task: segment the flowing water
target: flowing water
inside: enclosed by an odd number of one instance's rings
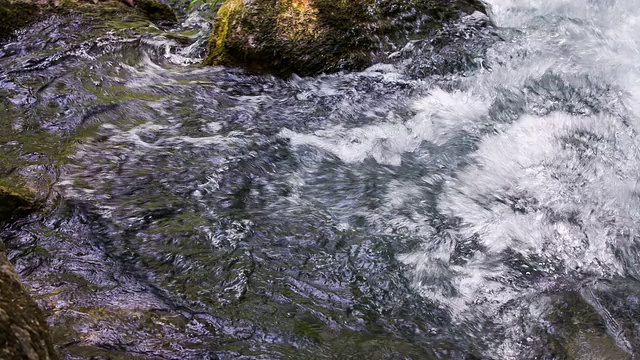
[[[615,359],[632,358],[640,349],[640,185],[640,42],[640,4],[635,0],[490,0],[492,26],[478,13],[445,30],[445,44],[417,40],[390,56],[389,61],[360,72],[285,79],[247,74],[237,69],[199,66],[209,28],[196,11],[174,30],[147,26],[109,31],[83,18],[49,18],[0,47],[0,104],[2,175],[26,177],[32,187],[49,189],[46,210],[5,227],[1,232],[19,271],[46,312],[60,353],[69,359],[103,358],[186,359],[264,358]]]

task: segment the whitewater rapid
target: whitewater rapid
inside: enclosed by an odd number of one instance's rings
[[[454,166],[453,171],[438,172],[408,181],[395,181],[388,203],[418,213],[425,196],[421,190],[442,187],[435,200],[435,213],[450,220],[445,227],[419,226],[420,216],[386,218],[389,223],[414,223],[413,229],[424,239],[421,250],[400,255],[400,259],[409,266],[414,286],[422,295],[448,309],[457,323],[472,328],[487,320],[504,328],[504,338],[490,341],[487,357],[520,359],[531,355],[526,342],[528,325],[538,323],[550,305],[544,294],[560,287],[581,287],[600,279],[638,278],[640,214],[640,139],[637,132],[640,125],[640,39],[640,3],[633,1],[490,0],[490,17],[504,37],[489,50],[480,71],[457,80],[462,84],[455,89],[432,88],[426,97],[411,100],[416,114],[410,120],[391,120],[363,127],[345,128],[341,125],[310,134],[299,134],[286,130],[280,133],[295,145],[311,145],[329,151],[347,163],[360,162],[372,157],[377,163],[401,169],[412,153],[426,167],[438,159]],[[625,338],[614,324],[607,330],[629,354],[635,351]],[[474,145],[460,159],[451,149],[470,142]],[[426,142],[433,147],[426,150],[420,146]],[[382,214],[368,214],[372,219]]]

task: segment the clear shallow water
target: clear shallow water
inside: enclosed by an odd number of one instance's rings
[[[47,211],[3,229],[17,267],[46,311],[61,352],[72,359],[100,355],[154,358],[363,358],[628,358],[638,350],[638,248],[636,220],[639,214],[637,113],[639,8],[634,1],[495,1],[490,3],[495,30],[470,17],[449,31],[459,40],[440,49],[418,41],[391,56],[394,60],[361,72],[284,80],[247,74],[235,69],[193,67],[202,47],[193,25],[168,32],[145,28],[79,37],[73,27],[98,31],[80,19],[52,19],[4,46],[0,60],[3,121],[12,129],[3,143],[4,173],[20,173],[51,187]]]

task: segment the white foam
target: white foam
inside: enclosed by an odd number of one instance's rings
[[[401,164],[403,154],[415,151],[424,140],[439,145],[443,144],[461,131],[473,129],[482,119],[489,109],[486,100],[469,92],[456,91],[450,93],[436,88],[425,98],[415,103],[416,116],[407,122],[387,122],[355,128],[349,128],[339,125],[310,134],[297,133],[287,129],[281,131],[280,136],[291,139],[291,143],[295,146],[304,145],[311,145],[332,153],[346,163],[361,162],[368,158],[372,158],[381,164],[396,166]]]
[[[640,200],[638,189],[640,162],[640,94],[640,43],[636,35],[640,30],[640,12],[636,1],[492,0],[492,20],[501,26],[514,27],[521,31],[511,42],[499,43],[489,52],[487,70],[463,80],[469,94],[480,94],[488,102],[505,89],[529,95],[523,88],[527,80],[537,80],[550,72],[567,81],[583,75],[610,88],[611,98],[600,110],[607,110],[608,114],[580,116],[557,112],[542,116],[524,115],[512,123],[486,125],[475,116],[478,112],[465,113],[457,109],[468,107],[470,102],[446,95],[430,96],[417,102],[424,105],[418,116],[440,109],[454,109],[454,113],[439,116],[443,121],[432,121],[424,139],[438,143],[452,139],[462,129],[479,134],[492,130],[482,137],[477,149],[469,158],[469,165],[447,179],[438,201],[438,211],[461,222],[445,236],[426,238],[422,250],[400,256],[400,260],[411,266],[414,285],[422,294],[450,310],[457,322],[487,317],[513,331],[486,356],[493,358],[517,359],[522,357],[525,346],[515,340],[524,333],[510,326],[515,315],[504,311],[507,304],[541,294],[560,278],[559,268],[567,274],[575,270],[594,277],[637,276],[638,270],[626,264],[635,262],[632,248],[639,230]],[[519,281],[514,270],[503,261],[506,251],[520,256],[545,275],[530,283]],[[464,262],[451,264],[456,245],[473,240],[479,245]],[[530,323],[538,322],[544,305],[516,315],[530,317]],[[552,109],[553,103],[542,104]]]

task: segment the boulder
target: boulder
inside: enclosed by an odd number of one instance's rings
[[[37,202],[33,193],[29,190],[25,188],[12,188],[0,185],[0,225],[14,216],[23,214],[29,212],[37,207]]]
[[[555,359],[580,360],[591,359],[596,360],[632,360],[631,353],[625,352],[624,346],[626,342],[625,335],[631,334],[616,328],[616,334],[610,333],[618,322],[611,316],[611,325],[605,320],[579,291],[573,291],[560,294],[554,296],[553,310],[548,314],[546,319],[548,338],[551,352],[548,356]]]
[[[40,360],[57,359],[50,336],[48,326],[40,309],[31,298],[21,283],[15,269],[7,258],[3,242],[0,240],[0,359]]]
[[[48,327],[42,313],[21,283],[14,267],[7,258],[4,243],[0,239],[0,359],[16,359],[35,360],[56,359]],[[33,210],[38,206],[34,196],[29,189],[25,188],[4,186],[0,185],[0,225],[13,218]]]
[[[300,75],[313,75],[325,72],[362,69],[386,56],[387,52],[396,50],[411,40],[425,38],[447,23],[457,20],[464,14],[470,14],[476,11],[485,12],[483,4],[477,0],[253,0],[227,0],[220,8],[214,21],[214,28],[209,45],[209,52],[204,64],[239,66],[258,72],[267,72],[283,76],[294,73]]]
[[[172,9],[167,5],[157,0],[128,0],[127,2],[133,2],[133,6],[144,14],[150,20],[157,23],[172,24],[177,22],[176,16]]]

